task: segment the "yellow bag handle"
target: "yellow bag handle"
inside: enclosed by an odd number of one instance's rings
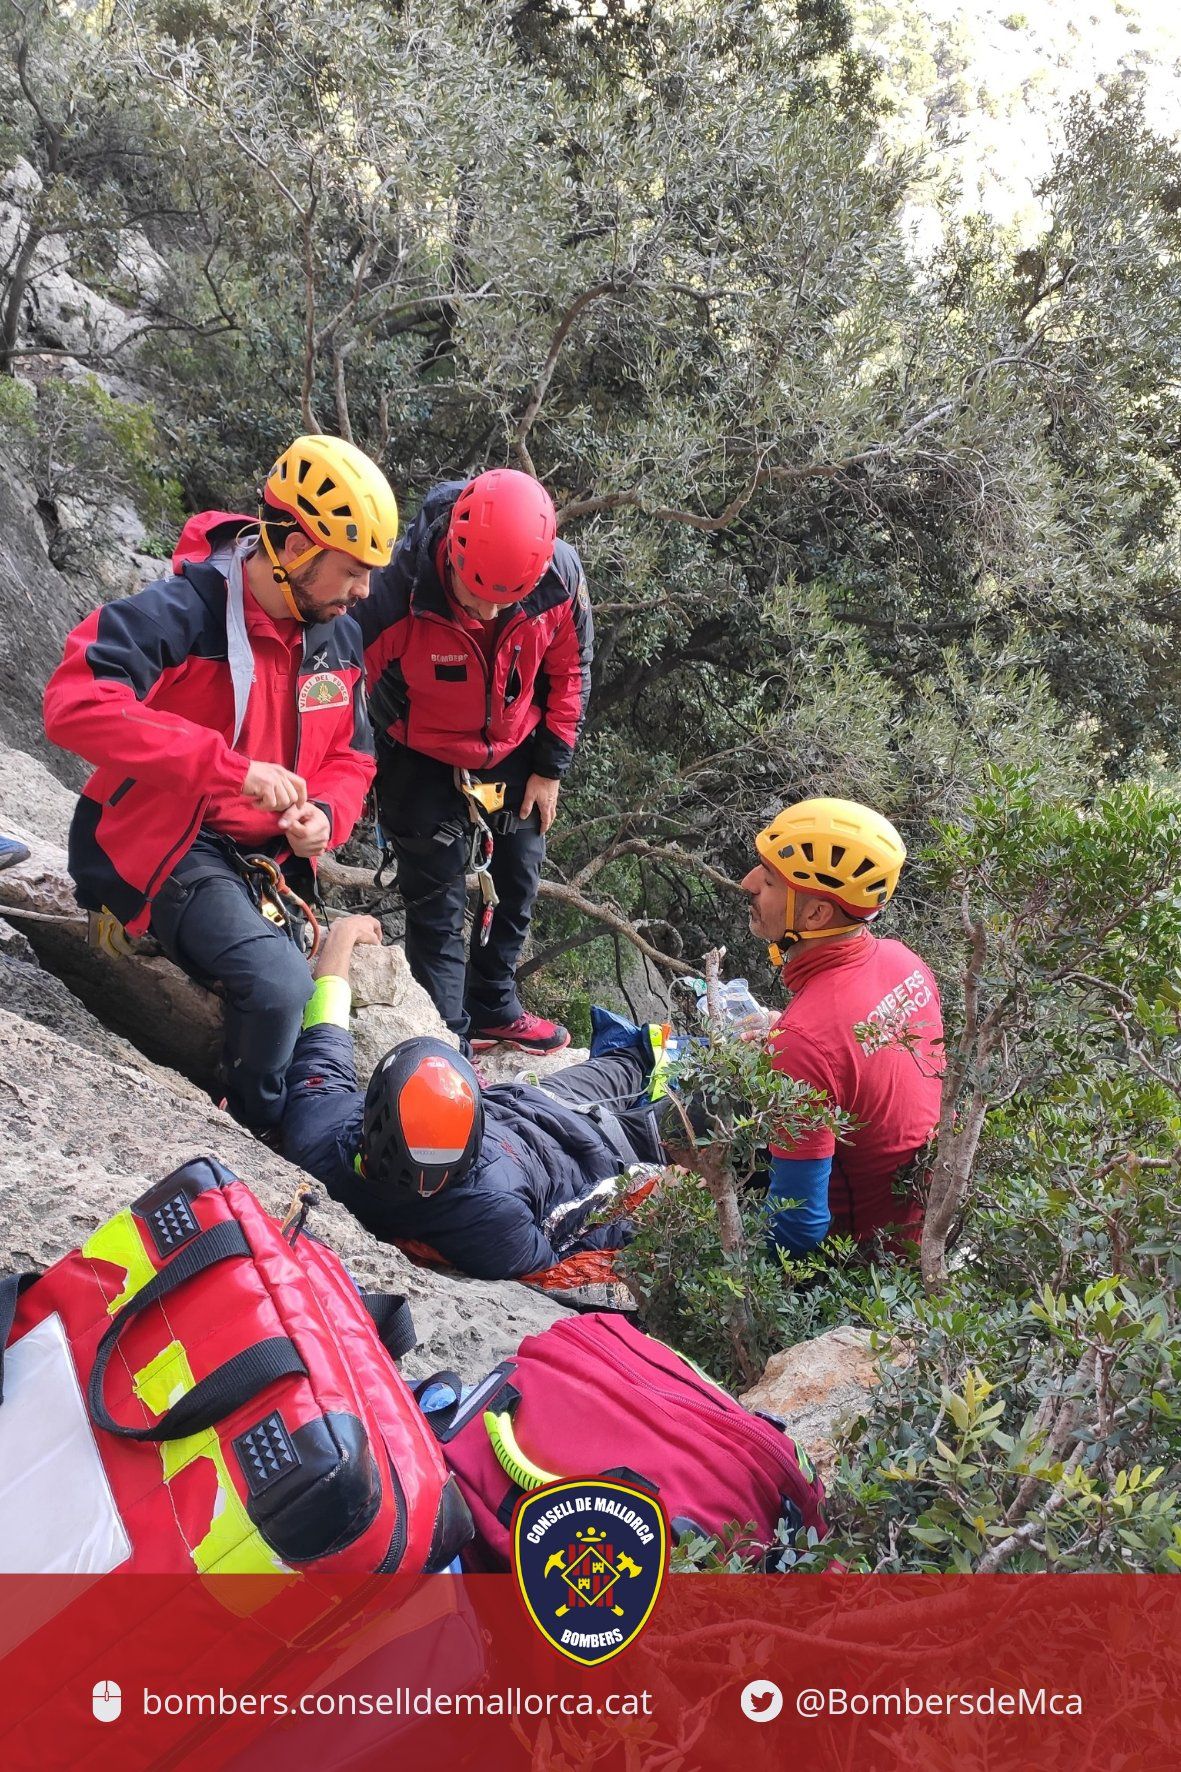
[[[502,1468],[517,1486],[524,1490],[533,1490],[560,1480],[557,1474],[547,1472],[527,1458],[516,1441],[511,1415],[507,1412],[495,1413],[487,1410],[483,1418],[492,1448]]]

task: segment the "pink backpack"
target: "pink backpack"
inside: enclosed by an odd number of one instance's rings
[[[476,1524],[475,1539],[464,1553],[465,1566],[477,1571],[508,1568],[512,1510],[522,1494],[558,1477],[609,1475],[646,1489],[663,1502],[675,1535],[694,1530],[714,1538],[736,1524],[744,1546],[774,1545],[779,1522],[824,1536],[823,1489],[806,1456],[773,1418],[751,1414],[683,1358],[618,1314],[591,1313],[565,1319],[522,1343],[514,1360],[503,1362],[465,1397],[455,1374],[442,1373],[415,1388]]]

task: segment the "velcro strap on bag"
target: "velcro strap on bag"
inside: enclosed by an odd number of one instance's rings
[[[465,1396],[461,1381],[455,1373],[448,1371],[439,1372],[415,1384],[413,1393],[424,1413],[437,1441],[446,1445],[475,1418],[490,1410],[515,1408],[521,1395],[510,1382],[516,1363],[510,1359],[499,1364]],[[423,1401],[434,1388],[443,1395],[427,1405]]]

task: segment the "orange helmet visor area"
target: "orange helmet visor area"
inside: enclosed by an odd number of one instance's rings
[[[437,1192],[468,1153],[476,1124],[477,1102],[470,1084],[443,1057],[434,1055],[423,1058],[400,1088],[397,1110],[407,1154],[419,1171],[418,1190],[423,1196]],[[441,1177],[427,1186],[428,1173],[437,1174],[442,1169]]]

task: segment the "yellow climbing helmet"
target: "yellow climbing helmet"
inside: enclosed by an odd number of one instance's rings
[[[786,808],[754,838],[758,855],[794,889],[833,899],[849,916],[863,920],[872,919],[893,894],[907,853],[896,827],[885,817],[858,803],[834,798],[812,798]]]
[[[338,550],[371,567],[382,567],[390,562],[397,536],[398,514],[394,493],[380,468],[360,449],[341,438],[323,435],[299,436],[277,459],[265,478],[260,503],[286,511],[313,544],[315,552]],[[261,538],[279,583],[291,604],[286,577],[264,524]],[[313,558],[310,551],[301,556],[300,564]]]

